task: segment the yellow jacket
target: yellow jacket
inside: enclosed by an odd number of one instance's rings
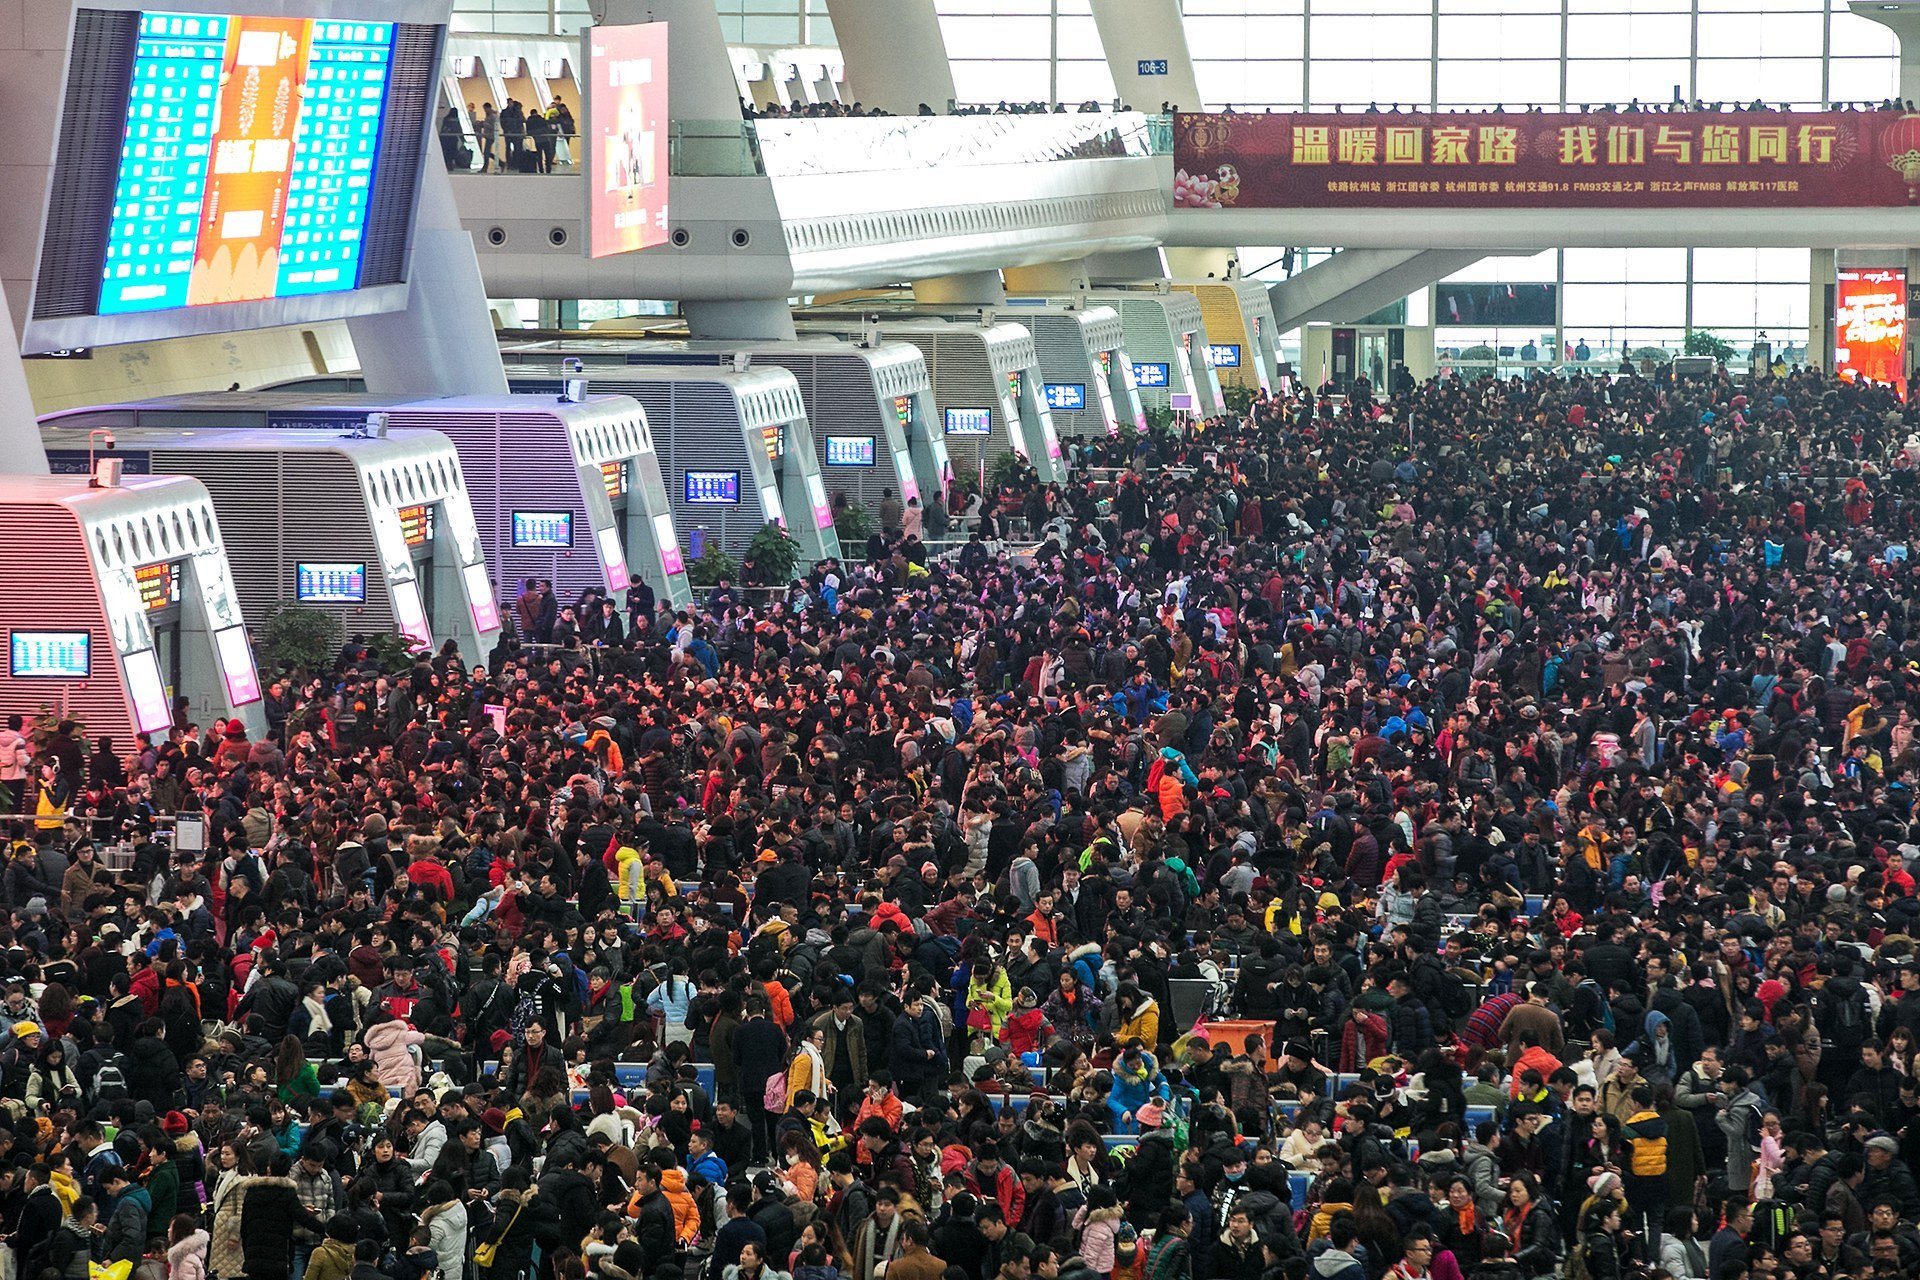
[[[985,1009],[990,1016],[992,1035],[998,1036],[1012,1007],[1012,994],[1010,982],[1003,969],[995,973],[990,984],[976,975],[969,980],[967,1007],[969,1011]]]
[[[1116,1042],[1124,1046],[1130,1039],[1137,1038],[1150,1050],[1157,1046],[1160,1021],[1160,1012],[1156,1002],[1149,998],[1136,1012],[1134,1016],[1121,1024],[1116,1034]]]

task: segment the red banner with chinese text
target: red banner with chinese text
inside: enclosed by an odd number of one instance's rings
[[[1878,112],[1689,113],[1307,114],[1178,114],[1174,124],[1175,208],[1508,207],[1882,207],[1920,204],[1920,113]]]

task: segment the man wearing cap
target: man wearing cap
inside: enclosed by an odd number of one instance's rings
[[[1865,1176],[1857,1194],[1862,1202],[1871,1205],[1875,1200],[1884,1198],[1896,1204],[1903,1218],[1910,1220],[1920,1216],[1920,1191],[1911,1170],[1900,1156],[1900,1140],[1883,1131],[1876,1133],[1865,1142],[1864,1149]]]

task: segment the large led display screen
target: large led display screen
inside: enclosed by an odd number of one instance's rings
[[[668,32],[666,22],[627,26],[592,27],[583,33],[588,70],[587,133],[589,256],[596,258],[648,248],[668,241]]]
[[[342,2],[325,18],[107,8],[77,9],[26,346],[33,351],[61,345],[120,342],[335,318],[402,307],[443,26],[407,20],[433,11],[419,0]]]
[[[143,13],[100,302],[101,315],[351,290],[356,287],[395,31],[392,23]]]
[[[1835,368],[1841,377],[1850,380],[1864,379],[1897,386],[1904,382],[1907,297],[1905,268],[1863,268],[1838,271],[1835,311]]]

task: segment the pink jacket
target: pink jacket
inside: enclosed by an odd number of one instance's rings
[[[397,1019],[370,1026],[363,1034],[362,1041],[373,1058],[377,1077],[390,1088],[399,1088],[402,1097],[410,1096],[419,1086],[419,1068],[409,1048],[424,1042],[425,1035]]]
[[[205,1230],[197,1230],[169,1248],[167,1256],[170,1280],[206,1280],[209,1237]]]

